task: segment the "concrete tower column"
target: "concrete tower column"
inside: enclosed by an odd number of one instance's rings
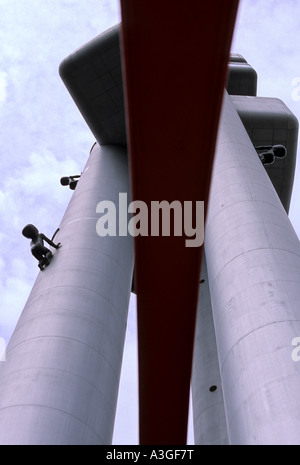
[[[292,359],[293,339],[300,336],[300,247],[299,240],[229,97],[225,95],[219,133],[205,238],[207,265],[212,299],[212,303],[229,438],[230,444],[300,444],[300,363]]]
[[[133,241],[129,235],[99,237],[96,231],[96,224],[100,216],[96,211],[97,203],[103,200],[113,201],[118,212],[119,192],[129,193],[129,186],[126,150],[120,146],[101,146],[96,144],[91,151],[90,156],[63,218],[54,242],[61,242],[62,247],[55,251],[51,264],[39,274],[7,349],[6,362],[1,364],[0,381],[0,444],[110,444],[112,438],[129,300],[132,280],[133,262]]]
[[[193,407],[194,429],[194,440],[196,445],[223,445],[228,444],[228,439],[220,374],[215,332],[212,312],[211,301],[205,254],[204,253],[201,269],[201,277],[198,301],[194,348],[192,378],[192,391]]]

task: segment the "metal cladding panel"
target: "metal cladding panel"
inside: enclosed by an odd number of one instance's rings
[[[100,144],[117,144],[126,145],[126,132],[123,87],[120,50],[119,26],[115,26],[86,44],[63,60],[59,68],[60,76],[93,134]]]
[[[193,361],[192,384],[192,397],[194,424],[194,440],[196,445],[224,445],[228,444],[228,437],[221,379],[220,375],[219,362],[213,318],[210,293],[210,289],[207,271],[205,255],[203,257],[201,273],[201,287],[199,293]]]
[[[257,74],[255,70],[247,63],[237,61],[237,57],[235,56],[235,61],[229,63],[228,68],[227,92],[231,95],[242,95],[255,96],[257,92]]]
[[[232,63],[236,62],[237,63],[247,63],[246,59],[241,55],[236,53],[230,53],[230,62]]]
[[[264,97],[253,97],[231,96],[232,101],[254,146],[282,144],[287,148],[287,156],[283,159],[276,159],[274,164],[265,167],[268,174],[285,209],[288,213],[292,193],[296,163],[298,134],[298,121],[295,116],[280,99]]]
[[[207,201],[209,190],[219,116],[226,79],[228,60],[238,1],[212,1],[208,2],[190,1],[188,6],[180,1],[169,2],[132,0],[121,1],[123,61],[133,200],[145,201],[150,210],[152,200],[181,201]],[[138,315],[139,361],[140,443],[145,444],[184,444],[186,438],[191,369],[202,247],[185,247],[185,237],[160,237],[140,236],[135,237],[135,269]]]

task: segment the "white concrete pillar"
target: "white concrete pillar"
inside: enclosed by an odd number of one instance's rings
[[[209,284],[205,255],[204,253],[201,269],[201,277],[198,301],[194,348],[192,379],[192,389],[194,429],[194,441],[196,445],[224,445],[228,444],[228,439],[221,382],[215,333],[212,312]]]
[[[300,246],[298,238],[241,122],[229,97],[225,96],[219,133],[205,238],[206,254],[224,398],[230,444],[300,444],[300,363],[292,359],[292,338],[300,336]]]
[[[133,242],[130,236],[100,237],[96,232],[96,223],[100,216],[96,211],[97,203],[103,200],[112,200],[118,209],[118,192],[129,192],[129,185],[126,150],[119,146],[100,146],[96,144],[93,149],[64,216],[54,242],[62,242],[62,247],[55,251],[51,264],[38,276],[7,349],[6,362],[1,364],[0,379],[0,444],[67,444],[111,444],[112,437],[132,277],[133,263]]]

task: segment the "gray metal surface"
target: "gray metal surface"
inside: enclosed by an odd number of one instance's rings
[[[63,60],[59,68],[60,76],[85,120],[93,133],[99,144],[127,144],[125,117],[123,85],[120,49],[120,29],[117,25],[81,47]]]
[[[245,97],[232,95],[231,99],[243,123],[254,146],[282,144],[287,148],[287,156],[283,159],[276,159],[275,163],[265,168],[287,212],[289,211],[291,197],[293,186],[297,152],[298,132],[299,123],[295,116],[280,99],[264,97]]]
[[[300,364],[292,359],[292,339],[300,336],[300,247],[299,240],[264,168],[260,161],[229,97],[226,94],[220,124],[205,239],[206,255],[225,407],[230,444],[300,444]]]
[[[51,264],[38,276],[7,349],[6,361],[0,365],[0,444],[68,444],[110,444],[112,437],[132,277],[133,261],[133,245],[131,236],[99,237],[96,232],[96,223],[99,217],[96,211],[97,203],[103,200],[112,200],[118,206],[118,192],[128,192],[129,188],[126,151],[120,147],[95,145],[65,213],[55,240],[62,243],[62,247],[55,251]]]
[[[202,260],[200,288],[199,293],[196,326],[194,348],[192,379],[192,391],[194,427],[194,440],[196,445],[224,445],[228,444],[228,438],[223,398],[215,333],[212,312],[209,284],[205,255]]]
[[[226,88],[228,93],[232,95],[256,96],[257,90],[257,74],[255,70],[251,67],[241,55],[235,54],[230,54],[230,60],[228,66],[228,76]]]

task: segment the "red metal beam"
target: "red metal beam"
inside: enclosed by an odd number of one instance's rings
[[[211,0],[207,2],[196,0],[185,2],[177,0],[121,0],[122,24],[122,44],[133,199],[146,202],[150,210],[152,200],[182,201],[204,201],[207,206],[218,124],[227,71],[227,64],[238,4],[238,0]],[[185,237],[153,237],[149,236],[135,237],[136,265],[135,269],[138,318],[140,436],[140,444],[185,444],[186,440],[190,383],[198,290],[202,253],[202,247],[190,248],[185,246]]]

